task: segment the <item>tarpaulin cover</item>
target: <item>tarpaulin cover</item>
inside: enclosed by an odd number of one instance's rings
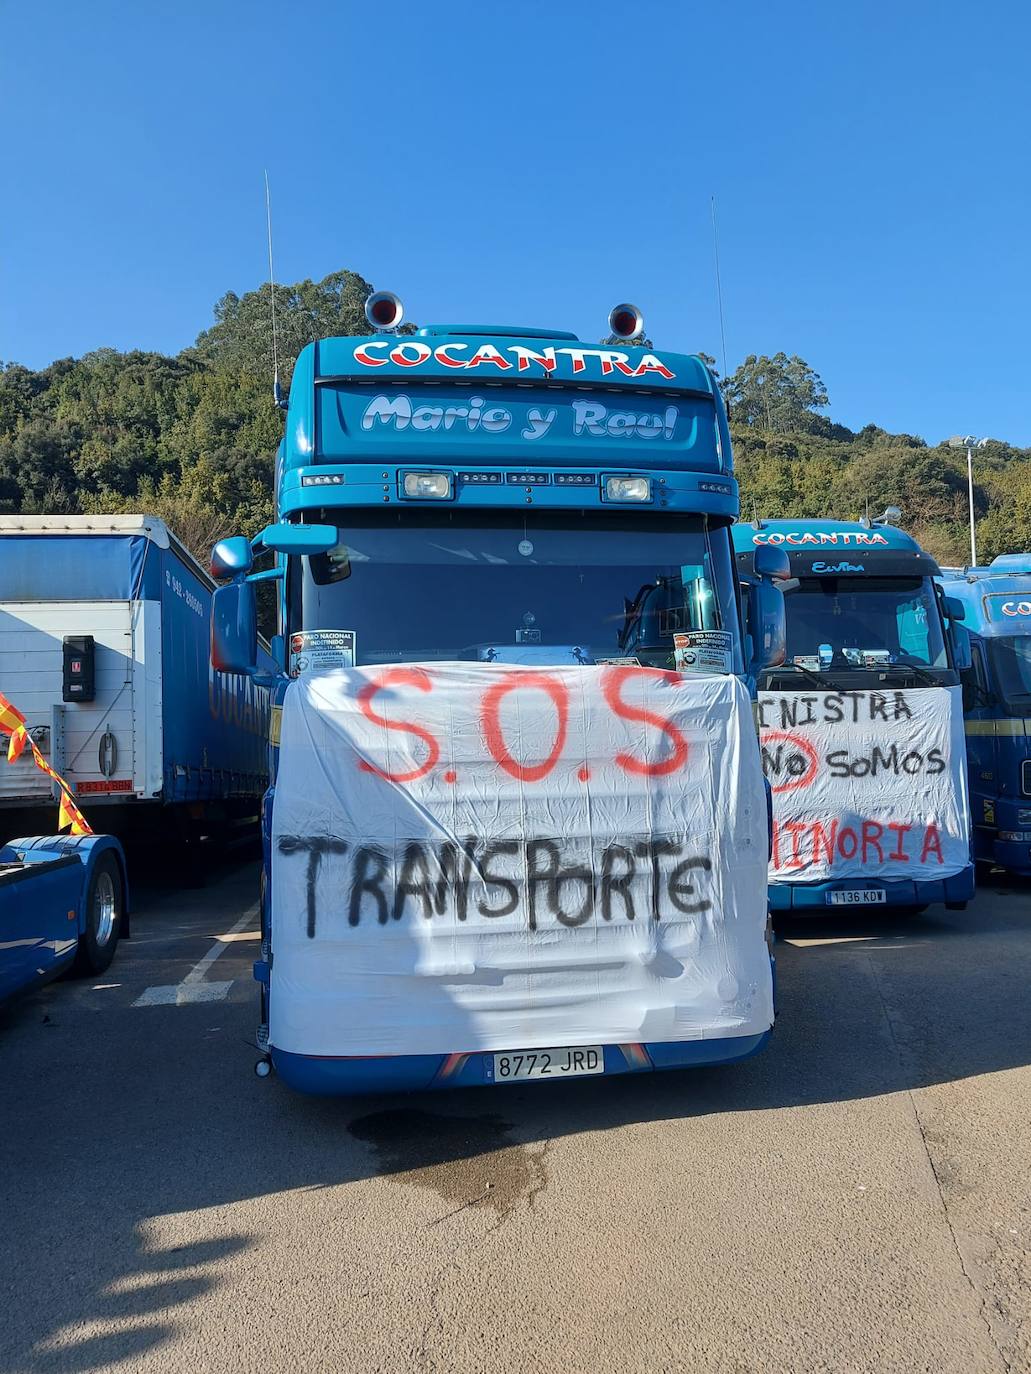
[[[271,1043],[278,1049],[309,1055],[403,1055],[609,1043],[662,1042],[757,1034],[772,1025],[771,972],[766,941],[767,811],[750,701],[738,679],[613,666],[546,670],[490,664],[444,663],[425,667],[343,668],[297,679],[286,691],[273,821]]]
[[[941,879],[960,871],[970,863],[964,729],[960,688],[933,687],[908,690],[761,693],[758,708],[764,768],[774,794],[774,843],[769,876],[779,882],[808,882],[860,876],[891,880]]]
[[[26,535],[4,534],[0,540],[0,600],[14,602],[93,600],[127,600],[141,596],[140,583],[149,540],[136,536]]]

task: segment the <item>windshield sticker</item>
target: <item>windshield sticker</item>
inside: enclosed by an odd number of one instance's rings
[[[820,672],[822,665],[822,660],[820,655],[795,655],[793,661],[795,665],[811,672]]]
[[[290,636],[290,678],[296,678],[306,673],[317,673],[343,667],[354,668],[356,632],[349,630],[320,630],[316,631],[301,631]]]
[[[703,673],[730,674],[733,669],[732,649],[733,641],[731,632],[712,630],[694,630],[674,633],[674,660],[677,671]]]
[[[625,656],[621,657],[600,657],[595,659],[594,663],[599,666],[633,666],[638,667],[642,666],[639,659],[633,656]]]

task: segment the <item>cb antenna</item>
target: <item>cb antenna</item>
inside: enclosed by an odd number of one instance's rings
[[[269,275],[271,303],[271,322],[274,376],[274,405],[280,409],[284,408],[284,401],[279,378],[278,359],[278,343],[276,313],[275,282],[273,260],[273,249],[269,176],[266,168],[264,174],[265,189]]]
[[[721,339],[723,370],[724,379],[728,376],[727,369],[727,358],[724,311],[721,283],[716,198],[711,196],[711,214],[713,233],[715,273]]]

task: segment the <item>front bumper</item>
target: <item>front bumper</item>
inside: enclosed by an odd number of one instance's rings
[[[973,899],[975,891],[974,869],[971,863],[954,875],[939,880],[889,881],[858,877],[851,880],[834,880],[821,883],[801,884],[774,883],[769,888],[770,907],[773,912],[791,911],[800,914],[819,915],[846,908],[830,906],[828,893],[843,890],[884,890],[887,901],[867,909],[910,907],[944,903],[951,906],[961,906]]]

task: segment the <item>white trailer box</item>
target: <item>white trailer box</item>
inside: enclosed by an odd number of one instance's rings
[[[267,780],[268,692],[242,677],[214,673],[208,666],[212,581],[158,518],[141,515],[105,516],[0,516],[0,690],[24,715],[31,734],[52,766],[67,779],[89,818],[91,808],[124,803],[156,813],[162,804],[189,807],[195,821],[213,804],[231,810],[245,803],[255,810]],[[50,806],[53,784],[25,755],[17,764],[0,769],[0,809]],[[79,665],[78,643],[83,636],[93,666],[91,700],[65,681],[67,669]]]

